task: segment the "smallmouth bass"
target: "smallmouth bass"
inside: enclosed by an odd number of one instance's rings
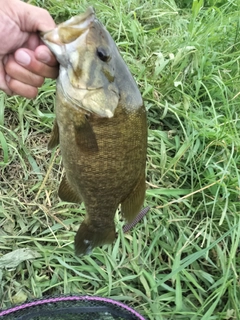
[[[129,222],[133,220],[143,204],[145,195],[145,174],[147,143],[147,127],[146,112],[140,92],[133,78],[109,33],[96,17],[93,8],[89,7],[85,13],[78,15],[59,25],[54,29],[42,35],[43,41],[55,55],[60,64],[60,70],[57,82],[56,97],[56,119],[48,147],[53,148],[59,144],[66,173],[59,187],[59,197],[64,201],[79,203],[84,202],[86,210],[86,216],[75,237],[75,250],[77,255],[88,254],[94,247],[112,243],[116,237],[114,219],[117,208],[121,203],[121,212],[124,218]]]

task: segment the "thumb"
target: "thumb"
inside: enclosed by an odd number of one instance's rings
[[[22,31],[31,32],[35,32],[40,31],[45,32],[55,28],[55,23],[48,11],[44,9],[23,2],[18,0],[10,0],[12,4],[13,6],[14,4],[14,14],[18,21],[20,28]]]

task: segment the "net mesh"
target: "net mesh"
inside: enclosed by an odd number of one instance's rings
[[[71,297],[62,297],[33,301],[20,306],[17,306],[7,310],[0,311],[0,319],[3,320],[126,320],[124,319],[133,320],[146,320],[134,310],[123,304],[117,301],[105,298],[84,296],[73,296]]]

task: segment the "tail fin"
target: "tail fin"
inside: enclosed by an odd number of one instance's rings
[[[75,251],[76,255],[83,255],[90,254],[93,248],[97,246],[100,246],[106,244],[110,244],[115,240],[116,236],[115,230],[114,226],[105,228],[100,226],[98,227],[90,222],[83,221],[75,237]]]

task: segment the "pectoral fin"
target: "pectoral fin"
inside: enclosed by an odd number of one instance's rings
[[[64,201],[76,203],[81,203],[82,201],[81,197],[75,192],[68,182],[66,176],[64,176],[61,182],[59,187],[58,194],[61,200]]]
[[[143,204],[145,196],[146,187],[145,178],[145,174],[143,174],[138,181],[135,188],[134,189],[129,195],[121,204],[121,208],[122,214],[127,221],[129,222],[133,221],[133,220],[139,212]]]
[[[50,139],[48,143],[48,150],[50,150],[57,146],[59,143],[59,130],[58,125],[56,120],[55,119],[54,123]]]
[[[79,125],[75,125],[75,140],[77,145],[80,149],[81,151],[86,152],[97,152],[98,150],[98,146],[95,134],[93,130],[91,125],[87,119],[85,119],[84,123],[82,123]]]

